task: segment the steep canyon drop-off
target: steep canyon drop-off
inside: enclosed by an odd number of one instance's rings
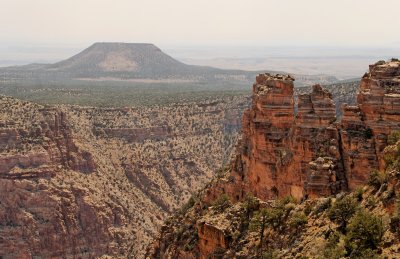
[[[356,106],[343,105],[343,120],[337,121],[332,95],[319,85],[314,85],[311,93],[298,95],[297,115],[295,111],[293,88],[293,79],[289,76],[272,76],[268,74],[259,74],[253,87],[252,107],[244,112],[242,136],[232,170],[232,175],[235,179],[234,184],[222,184],[211,191],[210,196],[215,198],[220,192],[227,192],[233,199],[240,200],[247,192],[251,192],[257,197],[266,200],[289,195],[299,200],[306,196],[311,198],[331,195],[342,191],[353,190],[358,186],[366,184],[371,169],[384,169],[383,151],[387,144],[387,137],[391,132],[400,129],[400,69],[398,60],[386,64],[370,65],[370,72],[365,74],[361,81]]]
[[[303,203],[295,207],[294,211],[303,211],[305,207],[325,202],[324,197],[355,190],[367,184],[370,173],[374,170],[384,171],[387,165],[384,150],[388,143],[388,135],[400,129],[400,62],[394,59],[387,62],[379,62],[369,67],[369,72],[362,77],[357,97],[357,106],[343,105],[341,122],[336,119],[335,107],[331,94],[319,85],[314,85],[310,94],[302,94],[298,96],[297,108],[295,104],[293,77],[281,75],[259,74],[253,86],[252,106],[244,112],[242,128],[242,138],[239,142],[235,157],[225,175],[215,180],[197,196],[191,206],[171,219],[163,226],[159,237],[148,250],[148,256],[165,258],[174,257],[235,257],[242,258],[254,256],[255,246],[251,245],[254,238],[242,218],[248,218],[243,200],[250,194],[260,199],[264,207],[271,207],[270,200],[291,196]],[[292,259],[296,254],[316,256],[323,247],[317,247],[318,240],[323,239],[323,233],[330,233],[332,225],[326,217],[314,216],[313,221],[309,222],[303,235],[298,232],[277,235],[271,242],[270,247],[278,246],[281,256]],[[382,219],[393,213],[393,206],[387,208],[384,202],[374,206],[372,201],[362,205],[369,210],[373,211],[373,207]],[[367,190],[367,196],[377,202],[383,191],[375,195]],[[399,242],[391,240],[387,245],[387,251],[392,251]],[[397,192],[398,184],[390,185],[392,195]],[[234,203],[230,206],[225,205],[224,197]],[[222,203],[225,211],[218,210]]]

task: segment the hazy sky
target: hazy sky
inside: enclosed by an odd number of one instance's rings
[[[278,45],[306,45],[353,46],[357,45],[370,46],[400,45],[399,19],[400,1],[395,0],[196,0],[69,0],[0,0],[0,43],[46,44],[85,45],[99,41],[148,42],[164,45],[237,45],[261,45],[265,44]]]

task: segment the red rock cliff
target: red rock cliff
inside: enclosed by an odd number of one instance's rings
[[[213,205],[213,201],[223,193],[227,194],[233,202],[241,199],[249,192],[263,200],[291,195],[298,199],[328,196],[342,191],[353,190],[358,186],[366,184],[370,172],[375,169],[384,167],[384,149],[387,144],[388,135],[395,130],[400,130],[400,61],[379,62],[369,67],[371,71],[363,77],[359,90],[357,106],[343,106],[343,117],[341,122],[336,121],[335,107],[331,94],[318,85],[313,86],[311,93],[298,96],[297,115],[295,112],[293,90],[293,79],[289,76],[262,74],[257,77],[253,89],[252,107],[244,113],[243,119],[242,138],[238,146],[236,156],[231,167],[231,171],[227,170],[227,175],[215,180],[202,194],[202,202]],[[233,236],[227,233],[228,227],[236,219],[228,212],[214,213],[212,209],[208,209],[209,215],[204,216],[203,211],[198,212],[200,216],[196,221],[198,241],[191,255],[184,258],[214,258],[215,250],[228,251],[230,243],[226,241]],[[168,258],[168,253],[181,254],[181,248],[172,241],[172,225],[161,230],[161,236],[148,251],[151,257],[156,259],[158,254],[163,258]],[[177,217],[179,224],[194,213],[199,210],[196,204],[191,212]],[[240,204],[238,201],[230,209]],[[225,213],[227,220],[221,217]],[[193,228],[190,222],[188,229]]]
[[[365,184],[369,173],[372,168],[384,169],[383,149],[387,146],[387,137],[392,131],[400,129],[400,62],[394,60],[389,62],[379,62],[369,67],[369,72],[364,75],[361,81],[360,87],[357,99],[358,106],[344,106],[341,127],[343,154],[342,153],[349,188],[352,190],[361,184]]]
[[[212,200],[222,192],[228,193],[233,200],[240,200],[248,191],[264,200],[290,195],[296,198],[326,196],[348,189],[352,190],[358,186],[366,183],[371,170],[384,167],[383,150],[387,143],[387,137],[392,131],[400,129],[400,61],[392,61],[369,66],[371,70],[362,79],[358,95],[358,106],[343,106],[343,120],[337,123],[334,103],[331,94],[319,85],[314,85],[311,93],[298,96],[297,115],[295,111],[293,89],[293,79],[289,76],[262,74],[257,77],[253,89],[252,107],[244,113],[242,136],[238,149],[231,176],[235,181],[227,183],[221,181],[208,191],[206,200]]]
[[[251,109],[245,113],[243,120],[243,137],[235,165],[234,172],[242,177],[245,192],[250,192],[263,199],[270,199],[279,196],[291,195],[299,199],[307,193],[311,195],[327,195],[336,192],[344,182],[339,150],[339,133],[334,124],[336,118],[332,95],[316,84],[313,88],[312,93],[299,96],[297,117],[295,113],[293,87],[293,78],[277,75],[262,74],[258,76],[253,87],[253,104]],[[310,163],[319,157],[328,157],[332,164],[330,171],[318,173],[312,171]]]

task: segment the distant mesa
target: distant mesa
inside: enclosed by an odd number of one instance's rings
[[[72,57],[62,61],[52,64],[34,64],[4,68],[0,68],[0,74],[4,81],[15,80],[40,82],[44,84],[60,82],[64,84],[68,84],[75,80],[95,81],[116,81],[138,79],[155,79],[164,83],[189,82],[226,82],[230,84],[233,82],[241,84],[245,86],[251,83],[254,77],[261,72],[277,72],[275,71],[250,71],[227,69],[221,69],[205,66],[189,65],[183,63],[164,53],[161,49],[150,43],[117,43],[103,42],[101,43],[96,43]],[[295,75],[297,79],[296,85],[307,85],[318,82],[325,83],[333,83],[338,81],[335,77],[324,75]]]
[[[84,72],[88,73],[99,72],[155,72],[159,69],[162,69],[186,65],[174,59],[163,52],[153,44],[143,43],[96,43],[74,56],[68,59],[49,66],[47,69],[63,71],[67,71],[80,74]]]

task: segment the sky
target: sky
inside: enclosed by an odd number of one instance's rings
[[[398,14],[400,7],[400,0],[228,0],[51,0],[0,0],[0,67],[33,63],[53,63],[71,57],[96,42],[140,42],[153,43],[171,56],[189,64],[198,64],[214,66],[222,65],[213,58],[252,58],[251,62],[257,66],[267,64],[269,69],[285,69],[281,65],[295,64],[299,67],[311,66],[305,73],[314,73],[315,67],[321,68],[319,72],[349,76],[331,68],[342,67],[345,72],[349,72],[348,66],[353,67],[357,76],[371,61],[400,56],[400,38]],[[256,61],[260,58],[268,59],[267,63]],[[249,60],[237,60],[240,66]],[[304,62],[299,65],[299,58]],[[323,64],[327,69],[321,70]]]
[[[164,46],[181,45],[257,45],[354,46],[392,46],[400,43],[398,12],[400,8],[400,1],[395,0],[254,0],[94,0],[0,0],[0,42],[4,45],[81,46],[101,41],[136,42],[149,42]]]

